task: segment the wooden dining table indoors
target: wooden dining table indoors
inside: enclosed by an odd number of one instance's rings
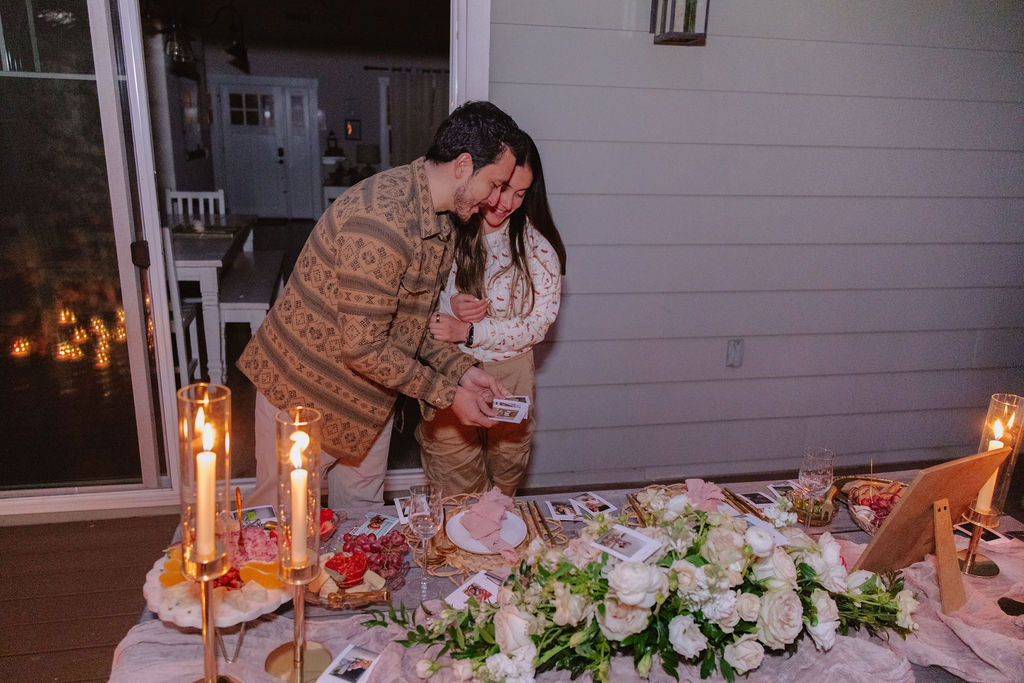
[[[1024,580],[1024,542],[1012,540],[1005,544],[983,549],[999,561],[1005,572],[994,581],[965,576],[969,603],[954,615],[940,614],[931,557],[905,569],[906,586],[916,592],[921,605],[913,615],[921,627],[904,640],[891,633],[888,638],[870,637],[862,631],[839,637],[832,649],[819,652],[806,637],[797,651],[766,657],[760,667],[747,674],[750,681],[814,680],[843,673],[843,680],[912,681],[1007,680],[1006,667],[1024,661],[1024,651],[1005,652],[1002,662],[984,644],[1006,647],[1008,630],[1022,628],[996,607],[996,600]],[[116,649],[111,681],[195,681],[203,667],[201,640],[197,629],[180,629],[147,610]],[[405,648],[394,641],[405,635],[401,627],[367,628],[363,624],[367,617],[357,611],[334,610],[308,603],[306,611],[306,638],[324,645],[335,655],[349,642],[381,653],[369,681],[417,681],[416,664],[426,654],[422,647]],[[237,627],[222,629],[224,645],[218,664],[219,672],[245,681],[274,681],[263,667],[268,653],[293,637],[292,606],[288,603],[248,623],[243,637]],[[544,502],[564,500],[572,493],[521,496],[516,499],[517,510],[527,519],[520,502],[537,501],[546,516],[539,522],[534,516],[525,543],[534,537],[544,540],[554,530],[559,545],[576,536],[584,522],[554,520]],[[846,505],[841,505],[829,525],[811,528],[812,537],[828,531],[838,540],[850,567],[871,537],[851,517]],[[428,572],[429,601],[425,604],[434,614],[444,606],[443,600],[473,572],[450,572],[451,566]],[[333,553],[344,533],[365,522],[367,512],[397,513],[393,504],[380,508],[345,509],[346,519],[321,551]],[[413,560],[403,587],[391,593],[391,605],[419,606],[420,566]],[[593,491],[619,509],[614,514],[629,511],[637,487]],[[734,493],[768,492],[768,485],[782,480],[736,482],[722,485]],[[611,681],[643,681],[632,668],[631,659],[614,664]],[[570,681],[569,672],[550,671],[538,676],[538,681]],[[910,483],[916,474],[913,469],[886,474],[894,480]],[[1023,529],[1024,525],[1012,517],[1004,517],[1003,530]],[[978,613],[1000,624],[995,626],[972,624]],[[650,680],[671,680],[657,666],[650,670]],[[695,666],[680,670],[686,680],[699,680]],[[630,513],[628,524],[639,527],[643,524]],[[224,660],[239,646],[232,664]],[[447,672],[437,680],[452,680]]]
[[[226,370],[221,341],[221,327],[219,303],[222,270],[229,265],[240,251],[252,251],[252,231],[258,216],[246,214],[206,215],[202,220],[202,231],[197,230],[191,221],[184,221],[172,215],[168,223],[172,229],[172,242],[178,282],[195,282],[199,284],[209,378],[214,382],[223,381]]]

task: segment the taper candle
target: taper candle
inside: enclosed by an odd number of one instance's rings
[[[977,498],[976,507],[979,512],[988,513],[991,511],[992,501],[994,491],[997,480],[999,470],[997,469],[986,482],[979,493]],[[993,434],[996,438],[989,441],[988,446],[988,450],[995,450],[1005,447],[1001,439],[1004,431],[1001,421],[997,419],[993,425]]]
[[[196,510],[196,550],[198,562],[211,562],[215,557],[215,518],[216,496],[216,455],[212,450],[215,434],[211,424],[207,423],[203,426],[203,451],[196,455],[196,483],[197,487]]]
[[[310,439],[308,435],[301,431],[296,431],[290,437],[294,442],[290,452],[291,463],[295,469],[291,473],[291,533],[292,537],[291,554],[292,565],[297,567],[305,565],[307,559],[306,536],[306,525],[307,507],[306,503],[308,474],[307,470],[302,468],[302,451],[309,445]]]

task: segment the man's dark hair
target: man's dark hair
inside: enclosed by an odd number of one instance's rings
[[[445,163],[453,160],[463,153],[469,153],[473,160],[474,173],[487,164],[495,163],[506,147],[511,149],[519,166],[526,154],[527,145],[519,128],[512,118],[491,102],[485,101],[469,101],[457,108],[439,125],[425,159],[434,163]]]

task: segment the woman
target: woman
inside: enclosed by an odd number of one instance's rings
[[[441,309],[431,318],[430,331],[437,340],[459,342],[463,351],[481,361],[481,366],[513,395],[530,397],[530,415],[519,424],[503,422],[489,429],[462,425],[449,409],[439,411],[432,422],[421,421],[416,430],[424,470],[430,482],[441,486],[445,495],[486,491],[496,484],[506,495],[513,496],[528,466],[534,429],[535,396],[533,346],[541,341],[557,315],[567,254],[550,213],[539,152],[533,140],[526,136],[528,152],[522,164],[516,167],[496,207],[486,207],[474,220],[480,229],[457,232],[455,258],[445,291],[441,294]]]

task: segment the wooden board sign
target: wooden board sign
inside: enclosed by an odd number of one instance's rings
[[[1010,453],[1011,448],[1002,448],[969,456],[920,470],[911,485],[905,490],[896,506],[873,536],[870,543],[853,568],[882,573],[902,569],[935,551],[935,533],[932,503],[942,499],[948,500],[951,523],[958,523],[984,484]]]

